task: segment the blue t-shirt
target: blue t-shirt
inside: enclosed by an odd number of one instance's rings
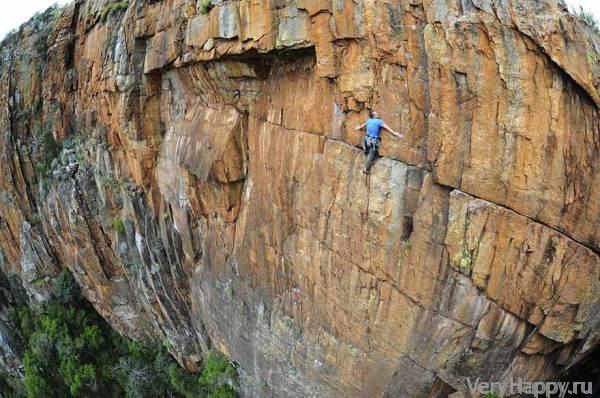
[[[380,131],[384,124],[384,123],[381,119],[369,118],[366,123],[367,135],[373,138],[379,138],[380,134]]]

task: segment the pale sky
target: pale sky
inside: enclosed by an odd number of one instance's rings
[[[43,11],[54,3],[65,4],[69,2],[69,0],[16,0],[11,1],[7,0],[3,0],[2,10],[0,12],[0,40],[11,30],[18,27],[29,19],[36,12]],[[581,5],[588,11],[593,13],[600,22],[600,0],[565,0],[569,5],[577,7]]]
[[[565,0],[568,5],[575,8],[579,9],[580,4],[586,11],[593,13],[595,16],[596,20],[600,22],[600,0]]]
[[[70,0],[2,0],[2,5],[0,13],[0,40],[4,38],[7,33],[13,29],[18,28],[23,23],[30,19],[35,13],[43,11],[55,3],[60,4],[68,4]]]

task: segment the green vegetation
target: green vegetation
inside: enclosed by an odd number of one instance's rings
[[[470,272],[471,268],[472,268],[473,258],[473,252],[469,250],[464,242],[463,241],[462,255],[459,263],[460,269],[466,272]]]
[[[142,265],[140,261],[134,261],[133,263],[127,264],[126,265],[127,267],[137,273],[141,271]]]
[[[23,338],[25,349],[23,361],[25,378],[22,382],[0,374],[0,386],[7,392],[6,396],[21,397],[98,397],[211,397],[216,398],[235,397],[235,369],[227,359],[215,353],[210,353],[200,375],[185,372],[168,353],[165,347],[155,349],[124,338],[114,332],[82,297],[78,287],[68,272],[63,272],[55,281],[51,302],[35,309],[23,305],[11,313],[11,318]]]
[[[68,149],[75,150],[84,143],[81,135],[73,134],[64,139],[62,143],[62,149]]]
[[[224,357],[212,352],[209,355],[203,371],[199,379],[200,384],[207,386],[218,384],[223,378],[230,379],[235,376],[234,372],[235,372],[229,361]]]
[[[127,9],[129,5],[129,0],[120,0],[122,1],[118,1],[107,4],[104,9],[101,16],[101,21],[105,22],[109,16],[113,13],[119,12]]]
[[[225,293],[228,300],[228,301],[232,301],[233,299],[233,288],[228,284],[225,289]]]
[[[408,255],[411,249],[411,243],[410,239],[407,239],[402,241],[402,250],[404,255]]]
[[[39,151],[40,157],[36,164],[36,172],[40,178],[44,179],[49,171],[53,160],[57,158],[60,153],[61,149],[60,145],[56,141],[50,129],[42,129],[38,136],[39,142]]]
[[[34,153],[36,181],[42,183],[45,190],[48,186],[50,181],[49,173],[53,167],[55,159],[58,159],[62,151],[75,148],[79,142],[80,138],[76,136],[69,137],[61,142],[56,141],[49,123],[40,123],[36,123],[35,132],[35,143],[31,148],[33,155]]]
[[[35,212],[36,213],[32,213],[29,220],[30,224],[34,225],[38,225],[40,222],[41,221],[39,213]]]
[[[81,295],[79,287],[72,278],[71,274],[67,271],[63,271],[54,281],[53,290],[53,297],[61,303],[69,304],[71,303],[75,303],[80,299]]]
[[[35,22],[41,22],[50,20],[53,21],[58,18],[61,14],[64,7],[59,5],[58,3],[53,3],[55,4],[50,5],[47,9],[42,12],[35,12],[31,19]]]
[[[212,0],[199,0],[198,3],[198,8],[201,14],[205,15],[206,14],[213,8]]]
[[[599,22],[595,19],[594,15],[590,12],[587,12],[580,4],[579,9],[574,9],[573,12],[578,18],[592,28],[596,33],[600,33],[600,26]]]
[[[120,235],[124,235],[125,233],[125,227],[124,223],[122,219],[118,217],[117,217],[113,219],[112,224],[112,228]]]

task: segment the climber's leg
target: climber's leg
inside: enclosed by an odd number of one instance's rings
[[[365,168],[363,172],[366,174],[370,173],[370,170],[376,158],[377,154],[377,148],[375,145],[371,145],[370,148],[367,158]]]

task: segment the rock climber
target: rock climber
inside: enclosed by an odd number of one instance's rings
[[[362,172],[365,174],[369,174],[371,166],[372,166],[377,156],[381,140],[380,135],[380,131],[382,128],[399,138],[403,138],[403,134],[397,133],[383,122],[380,118],[378,112],[374,111],[369,111],[369,119],[363,124],[356,127],[356,131],[363,130],[366,126],[366,134],[362,139],[362,148],[364,153],[368,155],[367,158],[365,167]]]

